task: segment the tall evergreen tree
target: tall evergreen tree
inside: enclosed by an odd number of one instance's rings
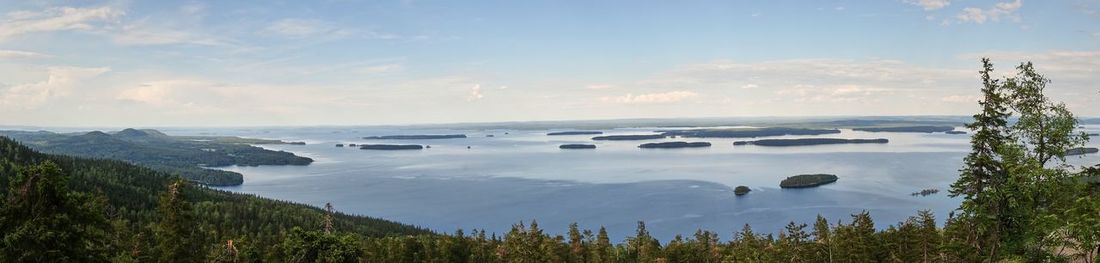
[[[199,250],[196,234],[196,226],[194,222],[191,205],[183,194],[186,183],[183,179],[178,179],[169,185],[167,191],[162,194],[159,201],[158,211],[160,219],[155,227],[156,247],[159,262],[194,262],[199,261],[201,254],[195,252]]]
[[[9,182],[9,187],[0,210],[0,262],[105,262],[107,256],[105,250],[105,230],[110,227],[104,216],[103,203],[90,195],[70,191],[68,187],[68,177],[57,164],[47,161],[42,163],[20,169],[14,179]]]

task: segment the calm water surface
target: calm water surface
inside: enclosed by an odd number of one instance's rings
[[[590,141],[591,135],[565,136],[546,136],[547,130],[425,130],[382,128],[319,128],[169,130],[174,134],[215,134],[306,141],[308,145],[265,145],[316,159],[310,166],[228,167],[245,175],[244,185],[222,189],[320,206],[329,201],[344,212],[374,216],[448,232],[460,229],[481,229],[502,234],[517,222],[535,220],[551,233],[564,233],[568,223],[577,222],[584,228],[607,227],[610,234],[619,239],[632,235],[637,221],[645,221],[652,234],[665,241],[677,234],[689,235],[699,228],[717,231],[727,238],[747,223],[759,232],[775,232],[791,221],[810,224],[818,214],[848,223],[851,214],[869,210],[879,228],[901,221],[923,209],[933,210],[941,222],[960,201],[947,197],[946,190],[955,179],[962,160],[969,148],[967,135],[908,133],[872,133],[843,130],[839,135],[770,137],[888,138],[890,144],[838,145],[787,147],[733,146],[732,142],[742,139],[671,139],[647,141]],[[829,173],[839,175],[839,182],[812,189],[781,189],[777,186],[784,177],[804,173]],[[432,148],[418,151],[375,151],[333,147],[337,143],[391,143],[428,144]],[[402,134],[460,134],[469,135],[467,139],[422,140],[361,140],[363,136]],[[713,147],[697,149],[638,149],[638,143],[678,140],[712,142]],[[560,150],[556,146],[566,143],[595,143],[598,150]],[[604,131],[608,134],[647,134],[658,128],[627,128]],[[1100,164],[1100,156],[1070,157],[1070,164]],[[909,194],[927,188],[941,189],[939,194],[916,198]],[[752,188],[752,193],[737,198],[731,189],[741,184]],[[1100,130],[1100,126],[1087,126],[1092,133]]]

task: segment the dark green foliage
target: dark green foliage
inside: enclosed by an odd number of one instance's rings
[[[167,190],[160,196],[159,205],[157,210],[159,219],[154,229],[156,244],[156,251],[159,255],[158,262],[190,262],[197,261],[200,254],[195,253],[199,247],[196,241],[196,226],[191,205],[182,192],[185,185],[181,179],[170,184]]]
[[[782,180],[780,184],[781,188],[800,188],[813,187],[835,182],[839,179],[836,175],[826,174],[804,174],[802,175],[798,175],[785,178],[787,179]]]
[[[111,229],[110,250],[109,257],[124,261],[128,259],[143,262],[156,261],[154,226],[162,218],[158,213],[158,198],[177,177],[121,161],[88,159],[38,153],[5,137],[0,137],[0,184],[8,185],[17,178],[17,171],[42,162],[51,161],[69,177],[67,185],[77,196],[92,193],[104,196],[102,203],[111,222],[102,229]],[[181,192],[191,204],[196,242],[204,246],[191,254],[206,255],[208,245],[225,244],[227,240],[237,240],[236,245],[241,248],[255,248],[258,259],[276,257],[270,248],[282,242],[284,236],[292,227],[316,228],[322,225],[324,214],[322,210],[303,205],[216,190],[198,186],[184,185]],[[364,237],[378,237],[390,235],[431,234],[427,230],[374,218],[347,215],[336,213],[333,218],[334,227],[346,233]],[[92,219],[70,222],[73,227],[84,224],[83,228],[92,229],[99,221]],[[11,196],[12,191],[0,187],[0,193],[7,197]],[[98,238],[103,243],[107,238]],[[80,203],[87,207],[92,204]]]
[[[112,135],[98,131],[79,135],[60,134],[45,132],[31,132],[5,131],[0,133],[18,140],[39,151],[83,157],[120,160],[141,165],[182,177],[188,180],[208,185],[223,186],[238,185],[244,181],[240,173],[202,168],[203,166],[214,167],[237,165],[247,166],[266,165],[309,165],[313,160],[283,151],[273,151],[249,145],[244,143],[284,143],[279,141],[248,139],[233,137],[172,137],[154,130],[143,130],[127,129]]]
[[[3,197],[3,205],[0,209],[0,262],[106,262],[105,231],[110,227],[104,216],[103,201],[89,194],[70,191],[68,187],[69,180],[58,165],[48,160],[37,165],[29,166],[19,170],[15,178],[10,181],[8,189]]]
[[[357,262],[362,253],[362,246],[359,239],[353,235],[347,234],[327,233],[319,231],[305,231],[295,226],[290,232],[282,243],[279,245],[287,262],[325,262],[329,263],[346,262]]]

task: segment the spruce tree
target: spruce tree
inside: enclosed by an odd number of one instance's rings
[[[186,184],[182,179],[178,179],[169,185],[167,191],[162,194],[159,200],[158,212],[160,219],[155,228],[156,248],[159,262],[195,262],[200,260],[196,237],[196,227],[193,217],[192,207],[183,194]]]
[[[57,164],[47,161],[42,163],[20,169],[14,179],[9,182],[9,188],[0,208],[0,262],[107,262],[107,255],[105,249],[105,230],[109,228],[109,224],[104,215],[102,200],[98,200],[91,195],[69,191],[68,177]]]

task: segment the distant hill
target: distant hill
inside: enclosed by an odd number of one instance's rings
[[[94,131],[81,134],[61,134],[48,132],[0,131],[0,135],[6,136],[24,143],[34,149],[42,152],[92,158],[121,160],[167,172],[197,183],[215,186],[227,186],[238,185],[243,182],[243,176],[238,173],[204,168],[237,165],[247,166],[268,165],[309,165],[312,159],[295,155],[289,152],[268,150],[248,144],[288,143],[275,140],[262,140],[233,137],[174,137],[155,130],[124,129],[120,131],[109,133]]]

